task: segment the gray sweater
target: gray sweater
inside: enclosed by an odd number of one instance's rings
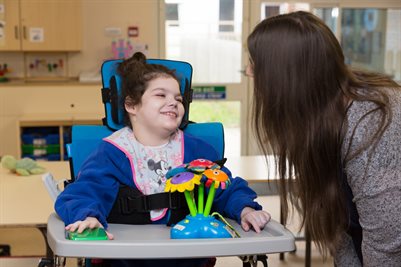
[[[349,184],[352,190],[354,197],[353,201],[356,205],[360,219],[360,223],[363,230],[362,250],[364,266],[372,266],[401,267],[401,261],[401,91],[387,89],[393,114],[392,120],[374,150],[370,146],[357,156],[346,162],[345,170]],[[343,149],[343,157],[349,146],[351,154],[366,143],[372,144],[372,134],[378,129],[380,118],[380,112],[375,112],[367,116],[358,124],[361,117],[376,106],[372,102],[366,102],[354,101],[347,114],[348,122],[348,127]],[[337,251],[335,257],[335,262],[338,267],[347,266],[362,266],[355,252],[351,238],[344,232],[344,241]],[[352,131],[357,128],[351,143]]]

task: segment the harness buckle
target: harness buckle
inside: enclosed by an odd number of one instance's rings
[[[174,193],[169,192],[168,196],[169,204],[169,208],[172,209],[176,209],[180,207],[180,198],[179,198],[177,193],[174,194]]]
[[[142,212],[149,211],[150,203],[149,204],[149,199],[145,196],[139,196],[131,197],[133,196],[128,196],[125,198],[119,198],[121,211],[124,214],[130,214],[134,212]]]

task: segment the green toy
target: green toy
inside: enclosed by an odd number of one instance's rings
[[[15,159],[12,155],[6,155],[1,158],[1,164],[4,168],[8,169],[14,173],[18,174],[16,175],[26,176],[30,175],[41,174],[45,172],[45,168],[42,167],[38,165],[36,161],[30,158],[23,158],[19,160]]]
[[[104,240],[108,240],[107,234],[103,228],[96,228],[92,229],[86,228],[82,233],[66,231],[66,239],[78,241],[87,241]]]

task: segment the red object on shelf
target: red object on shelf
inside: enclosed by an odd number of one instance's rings
[[[131,26],[129,27],[128,28],[128,37],[138,37],[139,35],[139,28],[136,26]]]

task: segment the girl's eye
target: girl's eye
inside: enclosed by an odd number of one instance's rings
[[[183,101],[183,99],[182,98],[178,98],[176,99],[177,101],[182,103]]]
[[[163,94],[158,94],[155,96],[162,97],[164,98],[166,96]]]

